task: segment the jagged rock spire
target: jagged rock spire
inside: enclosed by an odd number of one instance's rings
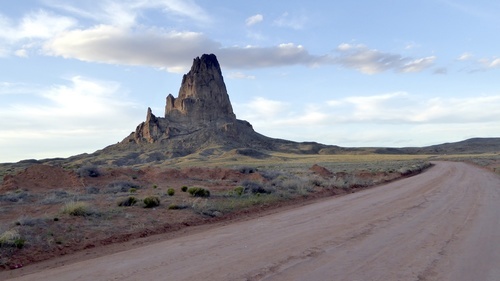
[[[183,116],[188,118],[192,121],[208,122],[220,119],[235,119],[236,117],[232,108],[223,78],[221,69],[216,57],[214,54],[205,54],[200,57],[195,58],[191,69],[183,78],[178,97],[174,98],[170,93],[167,98],[165,112],[165,117],[170,117],[174,118]]]

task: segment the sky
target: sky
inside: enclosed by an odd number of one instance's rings
[[[299,141],[311,141],[348,147],[394,147],[421,146],[458,141],[473,137],[500,137],[500,2],[485,0],[429,0],[407,1],[398,0],[318,1],[279,0],[275,1],[195,0],[108,0],[96,1],[74,0],[0,0],[0,162],[61,157],[93,152],[120,141],[131,133],[146,117],[147,108],[151,107],[155,115],[163,116],[166,96],[170,93],[177,97],[183,74],[188,72],[194,58],[212,52],[219,60],[236,118],[249,121],[257,132],[271,137]]]

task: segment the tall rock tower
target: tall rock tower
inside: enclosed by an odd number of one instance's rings
[[[236,117],[233,111],[222,75],[221,69],[216,57],[214,54],[205,54],[200,57],[195,58],[190,71],[184,75],[179,92],[178,98],[174,98],[170,93],[167,97],[165,111],[165,118],[189,118],[191,122],[210,122],[219,119],[235,119]]]
[[[238,134],[238,121],[233,111],[223,78],[221,69],[216,57],[214,54],[205,54],[200,57],[195,58],[190,71],[184,75],[177,99],[170,93],[166,99],[165,114],[164,118],[155,116],[149,107],[147,112],[146,121],[141,123],[136,129],[133,135],[133,139],[128,139],[137,143],[151,143],[164,142],[170,139],[188,136],[195,136],[195,132],[199,133],[204,131],[203,139],[212,138],[214,134],[222,135],[226,135],[230,134],[234,135]],[[245,121],[245,126],[251,129],[251,125]]]

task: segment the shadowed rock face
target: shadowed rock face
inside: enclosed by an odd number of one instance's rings
[[[237,120],[232,108],[222,74],[220,66],[215,55],[211,54],[209,55],[205,54],[200,57],[195,58],[190,71],[184,75],[180,89],[179,94],[177,98],[170,94],[166,97],[165,117],[156,117],[148,107],[148,109],[145,122],[141,123],[136,129],[133,140],[137,143],[153,143],[191,134],[210,128],[212,134],[223,134],[233,136],[243,132],[237,127],[242,124],[253,132],[253,130],[248,122]]]
[[[215,55],[212,54],[208,55],[204,54],[201,58],[195,58],[191,69],[188,73],[184,75],[179,92],[178,98],[174,98],[170,93],[167,99],[165,111],[165,118],[174,118],[187,117],[193,122],[209,122],[220,118],[227,119],[235,119],[235,118],[223,78],[220,66]]]

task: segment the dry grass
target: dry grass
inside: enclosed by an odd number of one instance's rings
[[[62,214],[67,214],[73,216],[89,216],[94,215],[97,213],[93,210],[92,210],[88,203],[84,202],[74,201],[73,201],[66,203],[61,209]]]

